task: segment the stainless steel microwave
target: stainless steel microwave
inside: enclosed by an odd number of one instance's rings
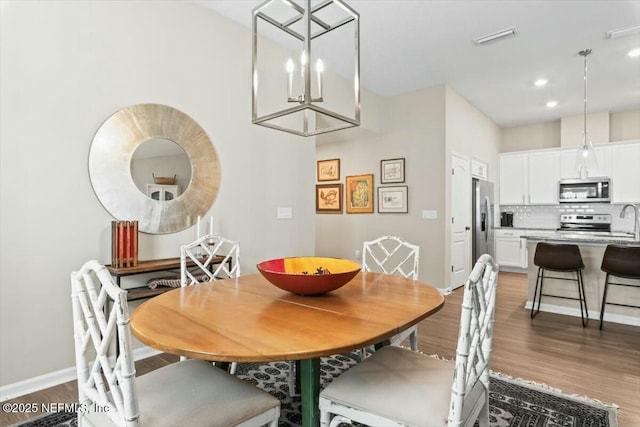
[[[564,179],[559,181],[559,203],[610,203],[611,199],[611,182],[609,178],[603,177],[594,177],[596,178],[574,179]]]

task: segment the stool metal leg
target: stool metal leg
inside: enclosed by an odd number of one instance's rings
[[[606,299],[609,282],[608,280],[609,278],[609,273],[607,273],[606,276],[605,280],[605,284],[602,301],[601,308],[599,329],[602,330],[603,324],[603,319],[606,303]]]
[[[579,299],[580,305],[581,315],[581,319],[583,327],[587,326],[588,320],[588,313],[586,301],[586,296],[583,279],[582,277],[581,270],[577,270],[577,279]],[[586,316],[586,321],[585,319]]]
[[[544,276],[544,270],[539,266],[536,280],[536,284],[534,292],[530,317],[533,318],[538,314],[540,308],[540,304],[542,293],[542,287]],[[536,301],[536,296],[538,299],[538,305],[537,310],[535,309]]]

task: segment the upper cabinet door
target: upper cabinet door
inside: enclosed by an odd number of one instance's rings
[[[558,151],[548,151],[544,152],[536,152],[528,154],[528,192],[526,204],[544,204],[546,205],[558,203],[558,184],[560,172],[560,156]]]
[[[511,204],[527,204],[525,194],[527,187],[527,154],[506,154],[500,156],[499,166],[500,168],[500,204],[504,205]]]
[[[612,203],[640,203],[640,143],[633,143],[631,144],[617,145],[612,147],[611,156],[612,172],[611,170]]]

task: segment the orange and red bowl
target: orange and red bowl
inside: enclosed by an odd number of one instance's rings
[[[340,288],[347,283],[360,271],[361,267],[357,262],[347,259],[324,257],[290,257],[270,260],[261,262],[257,266],[258,271],[271,283],[280,289],[301,295],[321,295]]]

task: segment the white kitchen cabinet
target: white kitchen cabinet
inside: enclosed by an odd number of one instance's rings
[[[612,151],[612,147],[608,145],[600,145],[594,147],[598,166],[595,170],[588,170],[588,177],[611,177],[612,161],[611,155]],[[562,149],[560,153],[560,179],[579,178],[578,172],[576,166],[576,159],[578,148],[571,148],[569,149]]]
[[[169,185],[151,184],[147,184],[147,196],[155,200],[162,201],[167,201],[172,200],[176,198],[180,195],[181,191],[181,185]]]
[[[560,150],[546,150],[527,153],[505,154],[500,155],[500,204],[505,205],[513,204],[518,205],[540,204],[545,205],[558,203],[558,183],[560,172]]]
[[[528,192],[526,200],[526,204],[542,204],[546,205],[558,203],[558,184],[560,172],[560,158],[559,151],[553,151],[535,152],[528,154],[528,168],[527,172],[528,176]]]
[[[527,268],[527,251],[526,238],[521,238],[521,236],[526,235],[526,231],[519,229],[496,229],[494,233],[495,239],[495,258],[497,263],[501,266],[508,267]]]
[[[616,145],[611,147],[611,171],[612,203],[640,203],[640,142],[636,143]]]
[[[504,154],[499,157],[500,195],[500,204],[506,205],[509,204],[526,204],[527,182],[527,154]]]

